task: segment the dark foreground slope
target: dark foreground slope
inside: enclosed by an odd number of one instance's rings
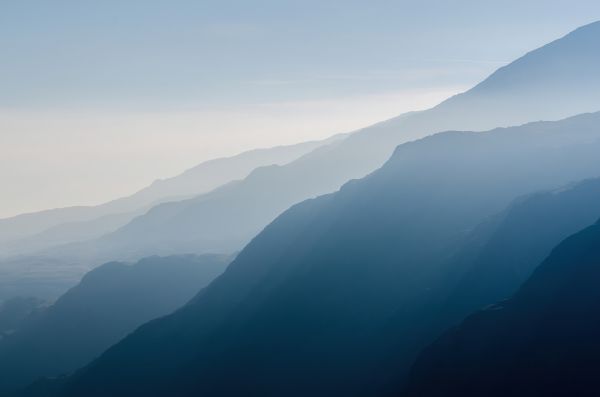
[[[600,289],[600,222],[571,237],[558,246],[511,299],[470,316],[457,328],[450,331],[423,353],[414,367],[408,389],[403,395],[424,397],[485,396],[596,396],[600,394]]]
[[[0,341],[0,393],[24,386],[41,376],[55,376],[68,373],[87,363],[140,325],[150,320],[170,313],[185,303],[224,270],[227,262],[226,257],[205,255],[200,257],[193,256],[153,257],[144,259],[132,265],[115,262],[105,264],[87,274],[80,283],[66,293],[53,305],[37,312],[21,322],[20,329]]]
[[[339,192],[293,206],[258,235],[240,254],[225,273],[176,314],[146,324],[68,380],[63,396],[173,395],[320,396],[362,395],[381,380],[376,377],[379,363],[392,344],[406,360],[397,367],[408,366],[421,345],[429,341],[421,328],[432,313],[427,303],[436,297],[448,272],[447,258],[461,245],[471,229],[506,206],[517,196],[552,188],[600,174],[600,114],[584,115],[558,122],[536,123],[484,133],[447,132],[400,146],[382,169],[359,181],[348,182]],[[394,330],[387,329],[393,318]]]
[[[587,180],[551,191],[541,192],[517,199],[509,208],[477,228],[460,254],[455,257],[452,265],[457,271],[451,276],[459,278],[456,283],[448,283],[454,287],[443,307],[445,316],[452,315],[461,319],[467,314],[484,306],[512,296],[542,260],[546,258],[554,247],[567,237],[593,224],[600,216],[600,178]]]
[[[429,304],[432,308],[429,317],[417,328],[432,341],[450,327],[460,322],[469,314],[513,295],[539,264],[565,238],[595,223],[600,216],[600,179],[596,178],[568,185],[554,190],[540,192],[518,198],[506,209],[482,223],[472,231],[456,254],[451,256],[443,266],[447,270],[441,273],[437,291],[431,294]],[[377,372],[391,381],[381,389],[380,396],[395,396],[405,383],[402,370],[406,365],[406,341],[399,338],[396,345],[390,347]],[[396,329],[402,329],[407,318],[401,309],[399,313],[388,325],[388,338],[393,339]]]

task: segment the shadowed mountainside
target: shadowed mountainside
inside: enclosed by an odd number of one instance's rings
[[[0,341],[0,393],[24,386],[42,376],[55,376],[68,373],[87,363],[140,325],[150,320],[170,313],[185,303],[224,270],[228,262],[228,257],[211,255],[197,256],[157,257],[146,258],[134,264],[114,262],[105,264],[85,275],[81,282],[63,295],[51,306],[38,310],[22,321],[20,327],[13,333]]]
[[[461,310],[461,318],[467,313],[511,296],[530,275],[538,264],[549,255],[552,249],[567,237],[593,224],[600,216],[600,179],[591,179],[549,192],[542,192],[519,199],[505,211],[484,225],[477,231],[479,236],[487,234],[486,229],[493,229],[492,234],[472,259],[460,264],[461,256],[454,266],[464,271],[446,304],[446,309]],[[471,245],[465,250],[472,251]]]
[[[540,192],[518,198],[505,210],[487,220],[474,229],[456,255],[452,255],[444,266],[447,270],[437,281],[438,289],[427,303],[432,309],[417,328],[420,332],[420,341],[432,341],[449,327],[459,322],[468,314],[512,295],[530,275],[538,264],[547,257],[553,248],[570,235],[594,223],[600,216],[600,179],[590,179],[554,190]],[[403,376],[407,361],[405,355],[405,340],[399,339],[396,346],[388,349],[387,358],[382,361],[377,372],[391,380],[382,390],[381,395],[395,395],[403,387],[405,380]],[[406,317],[401,309],[396,317],[388,325],[388,338],[393,340],[396,329],[402,329]]]
[[[600,391],[598,372],[600,365],[600,322],[597,315],[600,309],[600,222],[562,242],[512,298],[470,316],[458,327],[450,331],[422,353],[413,370],[408,390],[400,395],[425,397],[478,396],[596,396]]]

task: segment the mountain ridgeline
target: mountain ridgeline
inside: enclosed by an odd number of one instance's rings
[[[320,146],[343,139],[345,135],[341,134],[325,140],[248,151],[235,156],[206,161],[174,177],[159,180],[131,195],[96,206],[83,206],[62,208],[26,214],[0,220],[0,243],[2,243],[2,255],[32,252],[54,245],[94,238],[115,230],[158,203],[192,197],[212,190],[227,183],[244,178],[257,167],[272,165],[283,165],[296,159]]]
[[[471,90],[451,98],[427,111],[410,113],[355,132],[343,139],[319,147],[294,161],[284,165],[257,169],[242,181],[228,185],[194,199],[160,205],[116,231],[89,243],[57,247],[45,253],[55,258],[69,258],[73,261],[96,262],[113,258],[130,259],[152,254],[163,255],[180,252],[233,252],[240,249],[278,215],[292,205],[306,199],[335,191],[348,180],[362,177],[380,167],[390,156],[397,145],[444,130],[472,130],[481,131],[500,126],[510,126],[538,120],[557,120],[568,116],[600,110],[600,77],[596,71],[600,68],[600,56],[596,50],[600,35],[600,23],[594,23],[578,29],[565,37],[529,53],[499,70]]]
[[[399,146],[384,167],[361,180],[349,182],[339,192],[293,206],[264,230],[238,256],[223,274],[175,314],[141,327],[67,381],[62,395],[113,396],[139,394],[152,396],[223,395],[298,396],[363,395],[390,382],[381,366],[391,350],[399,354],[394,362],[395,377],[402,377],[421,346],[429,342],[437,330],[427,328],[441,298],[451,289],[446,283],[454,269],[447,260],[468,240],[471,229],[508,206],[516,197],[600,175],[600,114],[588,114],[556,122],[543,122],[482,133],[447,132]]]
[[[204,193],[247,176],[256,167],[285,164],[320,146],[343,140],[345,135],[341,134],[322,141],[307,142],[301,144],[249,151],[236,156],[207,161],[173,178],[157,181],[150,186],[130,196],[92,207],[73,207],[44,211],[0,220],[0,300],[19,295],[36,296],[46,299],[55,299],[75,284],[85,273],[98,264],[115,260],[134,260],[160,253],[177,254],[194,252],[211,253],[216,251],[183,249],[185,238],[173,229],[173,234],[183,239],[177,247],[167,238],[165,242],[150,240],[153,245],[142,251],[130,240],[130,256],[119,250],[119,240],[112,239],[114,245],[102,250],[105,245],[85,242],[96,239],[125,225],[137,216],[145,213],[155,204],[172,200],[180,200]],[[144,225],[149,228],[148,233],[158,229],[169,235],[162,225]],[[168,242],[173,245],[173,249],[162,249]]]

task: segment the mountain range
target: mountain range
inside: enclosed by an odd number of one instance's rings
[[[92,250],[120,255],[167,254],[175,252],[229,252],[239,250],[255,235],[285,209],[305,199],[332,192],[351,179],[360,178],[380,167],[389,157],[396,145],[445,130],[482,130],[540,120],[555,120],[580,113],[600,111],[600,80],[596,71],[600,66],[600,55],[595,51],[600,33],[600,22],[581,28],[559,40],[530,53],[501,69],[471,90],[451,98],[431,110],[406,114],[399,117],[350,134],[346,138],[318,148],[288,164],[257,169],[242,181],[190,200],[170,203],[156,207],[114,232],[93,243]],[[562,62],[555,61],[560,57],[569,60]]]
[[[509,126],[537,120],[555,120],[572,115],[600,109],[600,79],[596,71],[600,68],[600,56],[596,50],[600,32],[600,21],[583,27],[558,40],[529,53],[497,71],[473,89],[449,99],[427,111],[409,113],[358,131],[328,144],[324,144],[287,164],[258,168],[242,180],[187,200],[171,202],[156,206],[115,231],[85,242],[54,246],[36,253],[31,257],[68,264],[95,263],[116,259],[131,260],[153,254],[165,255],[183,252],[201,253],[212,252],[232,253],[239,250],[279,214],[292,205],[306,199],[335,191],[349,180],[363,177],[381,166],[389,157],[397,145],[441,131],[451,129],[480,131],[500,126]]]
[[[250,151],[236,156],[207,161],[175,177],[157,181],[150,186],[130,196],[92,207],[71,207],[26,214],[6,219],[0,219],[0,301],[16,296],[33,296],[48,300],[55,299],[78,282],[82,275],[102,263],[118,259],[136,260],[149,255],[120,255],[114,250],[97,254],[98,249],[83,242],[95,239],[128,223],[133,218],[144,213],[157,203],[172,200],[179,200],[206,192],[246,176],[256,167],[287,163],[317,147],[344,139],[344,135],[340,134],[324,140]],[[194,250],[168,250],[170,254],[186,253]],[[89,247],[89,251],[73,250],[71,247]],[[145,250],[154,254],[162,250]]]
[[[0,219],[0,240],[3,256],[32,252],[54,245],[90,239],[112,231],[125,224],[134,217],[143,213],[158,203],[192,197],[212,190],[227,183],[244,178],[255,168],[270,165],[280,165],[290,162],[320,146],[343,139],[344,135],[340,134],[325,140],[306,142],[300,144],[253,150],[234,156],[206,161],[174,177],[159,180],[131,195],[96,206],[69,207],[19,215],[11,218]]]
[[[91,272],[52,305],[30,310],[0,342],[0,370],[4,391],[12,391],[40,377],[21,396],[51,397],[190,396],[330,397],[335,396],[500,396],[591,395],[600,390],[596,374],[600,358],[597,339],[600,323],[594,319],[600,304],[596,286],[600,267],[600,121],[600,22],[583,27],[501,68],[476,87],[429,110],[407,114],[323,144],[282,165],[259,166],[242,178],[191,198],[158,204],[114,231],[87,241],[56,245],[9,259],[17,262],[40,256],[71,275],[103,259],[134,259],[147,254],[181,252],[237,253],[221,275],[229,256],[212,255],[150,258],[133,265],[111,262]]]
[[[444,281],[453,271],[444,260],[460,249],[473,229],[486,219],[503,210],[518,196],[600,175],[600,114],[587,114],[557,122],[545,122],[487,132],[446,132],[399,146],[385,166],[361,180],[348,183],[338,192],[296,205],[275,220],[244,249],[223,274],[177,313],[141,327],[67,381],[66,395],[195,395],[365,395],[368,389],[380,387],[390,379],[378,379],[379,366],[391,349],[401,358],[394,366],[400,377],[429,335],[424,331],[435,308],[432,304],[447,288]]]

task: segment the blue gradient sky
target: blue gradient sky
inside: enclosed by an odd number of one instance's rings
[[[168,177],[203,160],[251,148],[312,139],[352,129],[407,111],[432,105],[444,97],[475,84],[499,66],[579,26],[600,19],[600,1],[478,1],[466,0],[444,1],[230,1],[152,0],[0,1],[0,183],[11,188],[0,204],[0,216],[58,206],[96,203],[137,190],[158,177]]]

